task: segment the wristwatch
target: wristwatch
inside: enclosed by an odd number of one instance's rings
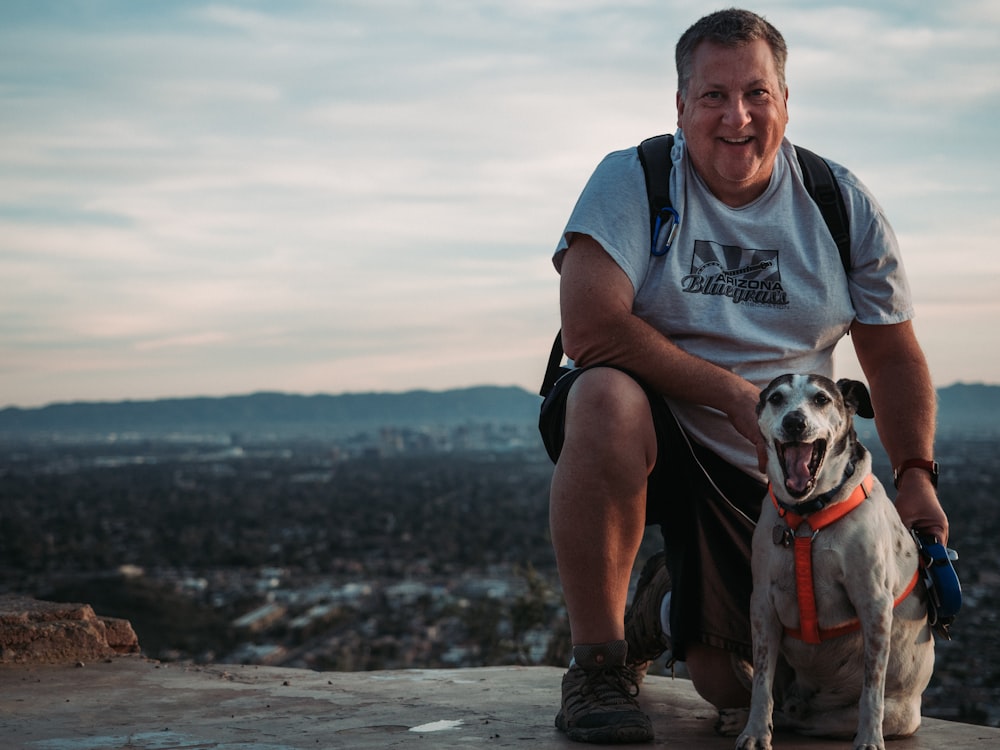
[[[898,489],[902,476],[907,470],[916,468],[927,471],[930,474],[932,486],[936,488],[938,484],[939,472],[939,465],[935,460],[917,459],[909,459],[894,468],[893,475],[894,486]]]

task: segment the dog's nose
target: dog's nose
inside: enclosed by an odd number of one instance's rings
[[[798,437],[802,435],[806,428],[806,419],[802,412],[798,411],[792,411],[784,416],[782,420],[782,427],[785,433],[790,437]]]

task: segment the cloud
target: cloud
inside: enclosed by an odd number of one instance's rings
[[[111,1],[94,4],[7,4],[0,14],[0,273],[6,284],[0,300],[0,386],[13,402],[284,388],[328,390],[514,382],[533,388],[558,321],[556,277],[548,257],[580,189],[602,154],[674,128],[673,43],[704,10],[695,0],[664,3],[556,0],[500,2],[220,2],[136,3]],[[791,137],[852,167],[882,200],[904,243],[913,278],[956,279],[970,267],[992,279],[996,160],[998,12],[989,1],[935,6],[763,2],[762,9],[790,39]],[[964,300],[961,289],[940,284],[924,317],[936,319],[948,299]]]

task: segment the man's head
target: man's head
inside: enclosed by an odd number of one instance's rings
[[[767,188],[788,120],[784,66],[787,53],[784,41],[779,32],[762,18],[750,12],[733,9],[714,13],[700,20],[683,34],[677,46],[679,88],[677,96],[678,124],[683,131],[689,154],[695,169],[715,196],[728,205],[742,206],[757,198]]]
[[[778,78],[782,91],[786,90],[785,69],[787,57],[787,46],[781,33],[765,19],[749,11],[733,8],[726,10],[718,11],[703,17],[684,32],[676,44],[675,57],[678,79],[678,90],[682,97],[686,95],[692,72],[694,53],[700,43],[707,41],[726,47],[737,47],[759,40],[766,42],[771,49]]]

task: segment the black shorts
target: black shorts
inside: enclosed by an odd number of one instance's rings
[[[670,627],[673,657],[684,661],[688,644],[701,643],[735,652],[748,659],[752,659],[749,608],[752,580],[750,566],[751,539],[766,491],[766,485],[723,460],[717,454],[691,440],[679,425],[663,398],[635,377],[648,396],[658,443],[656,464],[647,481],[646,525],[660,524],[672,583]],[[539,424],[543,442],[551,459],[556,462],[562,447],[566,397],[577,377],[587,368],[579,368],[562,376],[542,403]]]

